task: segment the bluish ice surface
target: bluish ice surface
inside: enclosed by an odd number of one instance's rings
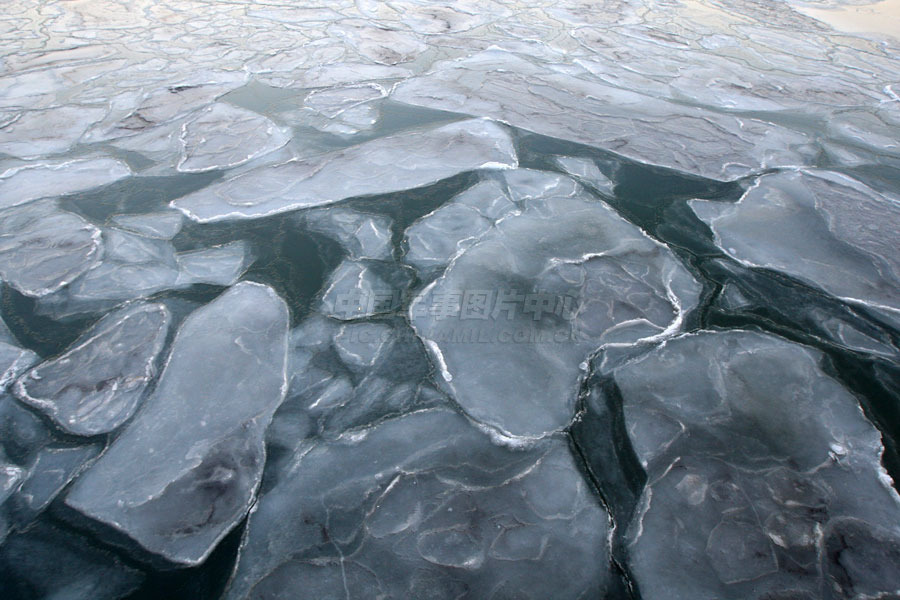
[[[0,594],[2,600],[302,600],[357,599],[870,600],[900,597],[900,120],[900,11],[895,0],[733,0],[456,1],[100,0],[7,0],[0,8]]]

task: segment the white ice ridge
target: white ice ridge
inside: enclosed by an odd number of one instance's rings
[[[485,168],[510,168],[516,166],[517,160],[512,141],[504,128],[488,120],[476,119],[454,123],[433,129],[417,130],[380,138],[316,158],[295,160],[275,166],[262,167],[211,185],[173,201],[171,205],[198,222],[256,218],[298,209],[329,204],[351,197],[396,192],[427,185],[466,171]]]

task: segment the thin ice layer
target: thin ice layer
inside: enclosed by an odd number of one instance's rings
[[[59,209],[54,202],[46,201],[11,208],[0,212],[0,277],[25,296],[40,297],[53,293],[77,278],[96,265],[102,254],[101,231],[77,215]]]
[[[544,68],[510,53],[493,49],[460,60],[437,63],[427,74],[396,84],[391,99],[408,104],[492,118],[529,131],[593,146],[639,161],[713,179],[733,180],[769,167],[803,165],[812,160],[813,154],[803,147],[811,142],[805,135],[773,124],[750,118],[732,116],[662,100],[565,74],[552,68]]]
[[[373,140],[317,158],[296,160],[275,166],[262,167],[209,186],[171,202],[173,206],[197,222],[253,218],[304,208],[329,204],[351,197],[394,192],[423,186],[466,171],[484,168],[508,168],[516,165],[516,157],[511,138],[502,127],[490,121],[478,119],[459,122],[434,129],[411,131]]]

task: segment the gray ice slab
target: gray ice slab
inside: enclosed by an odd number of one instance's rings
[[[148,385],[156,373],[156,361],[167,335],[170,318],[168,310],[162,304],[134,304],[110,313],[93,326],[63,354],[34,368],[17,380],[14,390],[16,396],[25,403],[43,412],[66,433],[90,436],[114,431],[135,413]]]
[[[106,310],[124,301],[147,297],[162,291],[181,289],[197,284],[229,286],[237,282],[252,260],[248,244],[242,240],[220,246],[176,253],[170,241],[135,234],[114,228],[107,228],[102,231],[106,251],[102,261],[58,293],[41,298],[37,312],[59,318]]]
[[[822,353],[763,333],[739,331],[694,333],[675,339],[612,371],[622,396],[626,429],[635,452],[649,478],[627,533],[629,565],[643,593],[651,597],[732,598],[763,597],[792,590],[796,597],[819,598],[825,590],[854,589],[860,579],[876,593],[894,593],[898,578],[890,574],[876,583],[860,569],[895,569],[900,542],[900,500],[881,464],[883,449],[880,434],[864,415],[855,396],[822,371]],[[856,535],[846,537],[838,552],[832,546],[849,519],[859,522]],[[886,555],[868,563],[878,551]]]
[[[53,293],[74,280],[96,265],[103,253],[100,230],[77,215],[59,209],[54,202],[46,201],[11,208],[0,212],[0,277],[24,295],[38,297]]]
[[[511,183],[510,193],[529,197],[520,213],[504,218],[453,261],[440,278],[424,290],[410,305],[411,322],[426,344],[449,392],[472,417],[508,436],[535,439],[567,426],[574,416],[581,364],[590,354],[606,344],[626,345],[671,334],[678,328],[685,312],[697,303],[700,286],[669,249],[652,240],[606,205],[560,175],[510,172],[514,180],[530,184],[517,194]],[[547,196],[540,197],[535,190],[546,190]],[[572,195],[559,195],[563,189]]]
[[[407,289],[412,279],[409,268],[385,261],[344,259],[330,276],[326,284],[317,308],[321,313],[337,319],[348,320],[370,317],[375,315],[396,312],[401,306]]]
[[[75,193],[108,184],[130,176],[131,172],[127,165],[120,161],[109,158],[89,158],[29,163],[11,168],[0,173],[0,209],[6,208],[26,203],[36,199]]]
[[[139,214],[129,214],[117,215],[112,218],[112,222],[120,228],[148,237],[171,240],[182,228],[184,217],[179,211],[169,210],[169,211]]]
[[[65,152],[75,145],[88,128],[106,115],[107,109],[102,107],[80,106],[62,106],[43,110],[22,112],[13,122],[0,127],[0,151],[20,158],[34,158],[44,155]]]
[[[147,399],[141,411],[98,461],[76,481],[65,501],[71,508],[127,534],[145,549],[175,563],[191,565],[201,564],[221,539],[241,520],[253,503],[264,461],[263,433],[287,388],[286,369],[289,317],[286,303],[268,286],[246,282],[234,286],[212,302],[191,314],[182,324],[153,395]]]
[[[176,169],[183,172],[199,172],[234,167],[284,146],[290,139],[290,134],[262,115],[226,103],[218,102],[201,110],[198,115],[184,124],[181,135],[182,152]]]
[[[866,305],[893,315],[895,319],[900,317],[900,256],[896,250],[900,245],[900,199],[882,194],[847,176],[827,171],[812,170],[765,175],[736,203],[693,200],[692,209],[712,228],[717,243],[726,253],[745,264],[784,272],[840,298]]]
[[[473,244],[500,218],[517,210],[517,206],[510,200],[500,183],[495,180],[485,180],[459,194],[446,204],[418,220],[406,230],[406,241],[407,251],[402,260],[425,274],[444,267],[458,254]]]

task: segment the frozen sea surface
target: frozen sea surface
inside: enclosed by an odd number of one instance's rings
[[[900,14],[896,0],[374,1],[7,0],[0,11],[0,594],[2,600],[299,600],[358,599],[864,600],[900,598],[900,199]]]

